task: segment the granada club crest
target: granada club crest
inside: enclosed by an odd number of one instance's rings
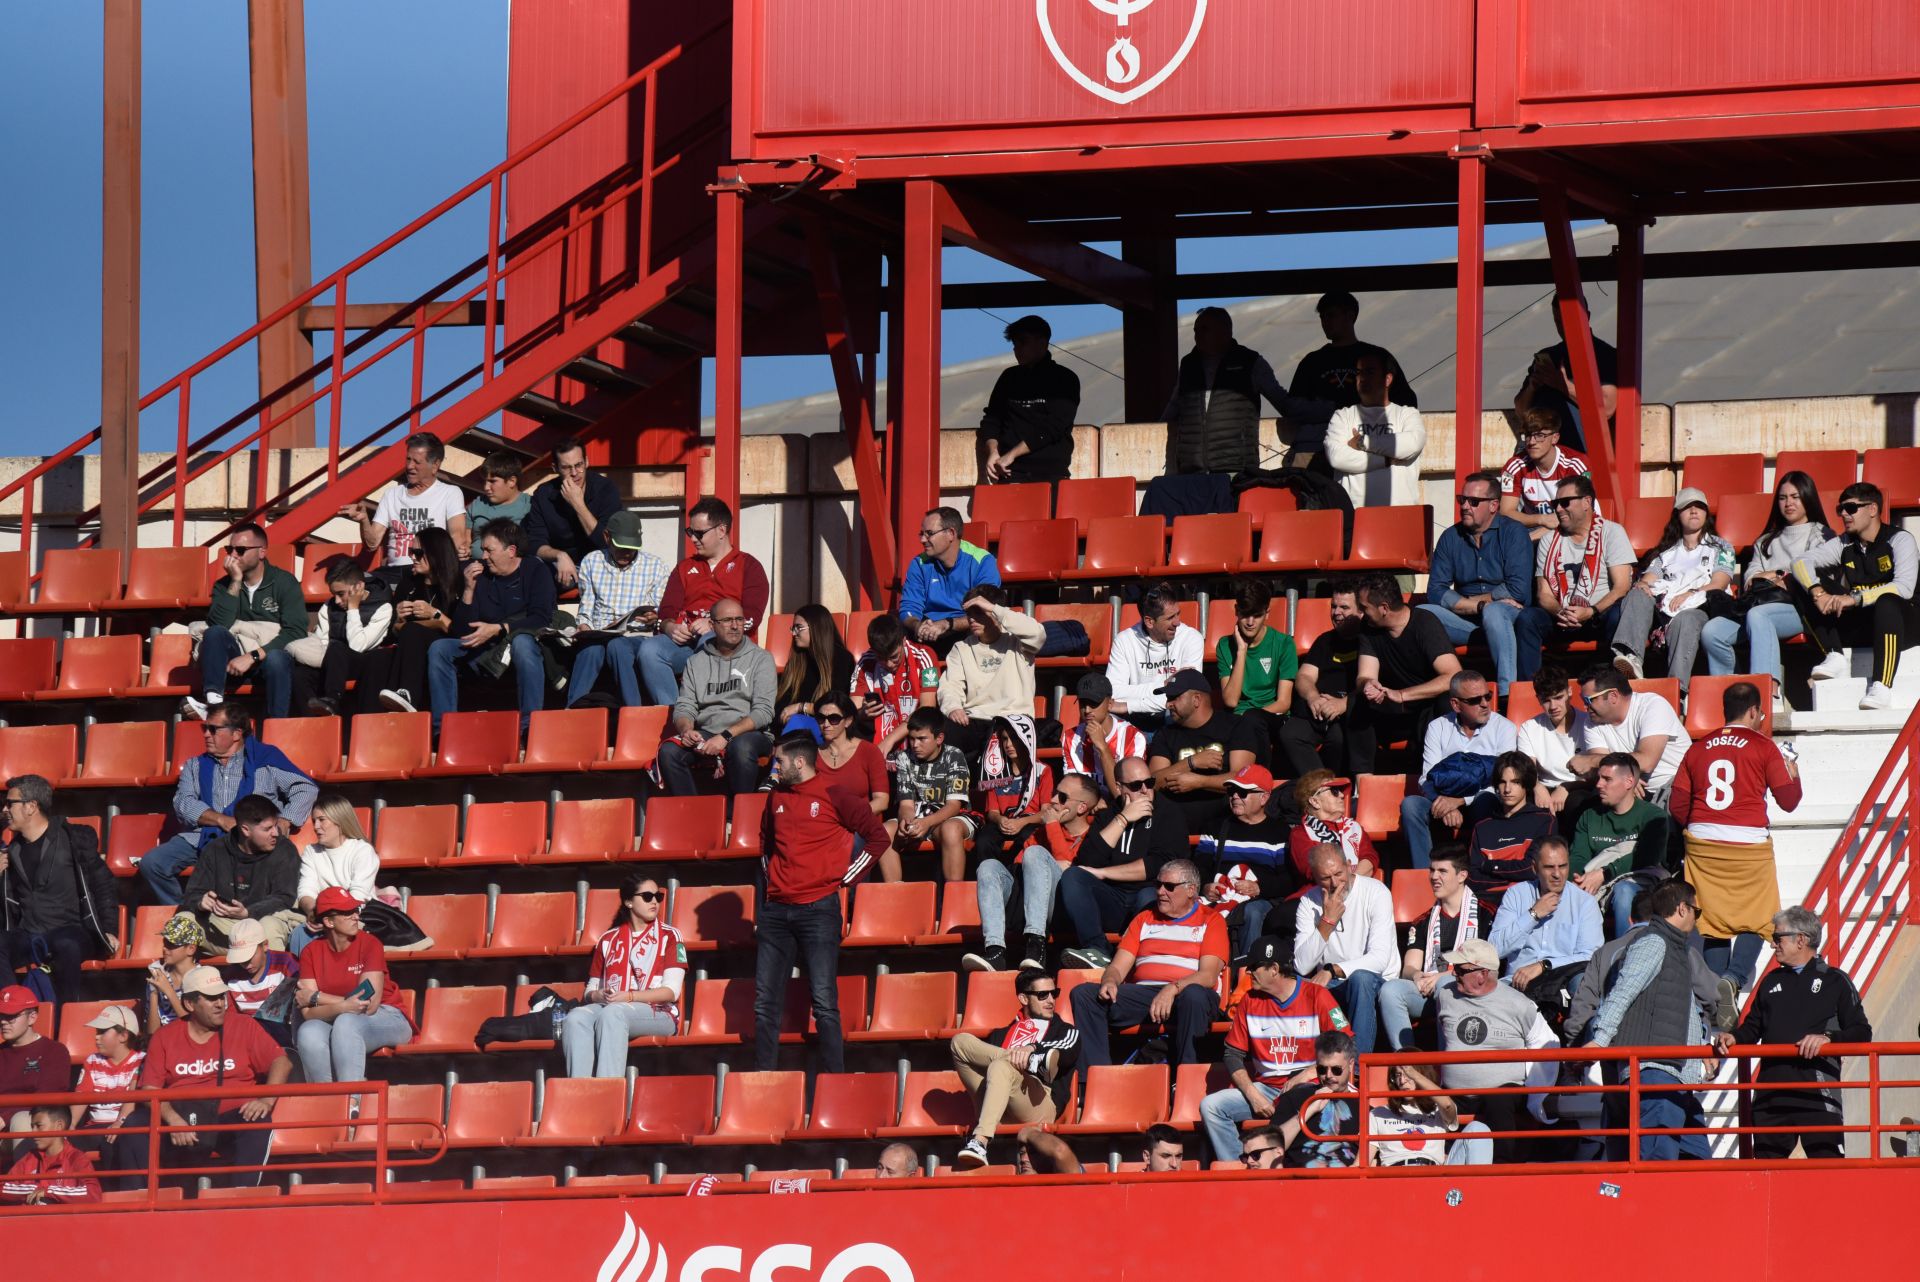
[[[1086,91],[1117,104],[1129,104],[1158,88],[1185,60],[1201,32],[1209,0],[1035,0],[1037,21],[1048,50],[1064,71]]]

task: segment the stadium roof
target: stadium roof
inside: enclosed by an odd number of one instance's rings
[[[1854,271],[1647,281],[1644,400],[1665,403],[1911,391],[1920,388],[1920,271]],[[1899,241],[1920,237],[1920,206],[1872,206],[1856,208],[1681,217],[1662,220],[1646,231],[1646,253]],[[1452,289],[1363,294],[1358,334],[1395,352],[1427,410],[1453,406],[1454,307]],[[1533,351],[1556,340],[1543,286],[1489,288],[1486,295],[1486,406],[1508,406]],[[1324,341],[1313,308],[1318,294],[1274,297],[1231,305],[1239,339],[1268,356],[1283,380],[1301,356]],[[1081,376],[1083,393],[1079,422],[1097,424],[1121,421],[1123,360],[1120,330],[1057,343],[1056,357]],[[838,398],[829,390],[746,410],[743,426],[751,434],[839,431]],[[1007,356],[947,365],[942,376],[943,421],[952,426],[973,425]],[[1597,334],[1607,339],[1615,333],[1614,286],[1598,282],[1586,286]],[[1613,228],[1601,225],[1576,236],[1582,256],[1605,255],[1613,245]],[[1488,252],[1488,260],[1544,258],[1545,242],[1535,239]]]

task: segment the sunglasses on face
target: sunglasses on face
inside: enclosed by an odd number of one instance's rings
[[[1455,965],[1452,972],[1459,978],[1484,972],[1488,968],[1466,965]]]
[[[684,533],[687,538],[697,542],[704,538],[704,535],[716,527],[707,527],[703,529],[689,526],[684,528]]]
[[[1472,706],[1489,705],[1493,699],[1493,693],[1489,691],[1477,696],[1453,696],[1455,702]]]
[[[1317,789],[1313,795],[1317,797],[1323,793],[1331,793],[1335,795],[1345,797],[1347,790],[1344,786],[1328,784]]]
[[[833,725],[840,724],[848,719],[842,714],[835,713],[831,714],[823,714],[819,719],[823,725]]]
[[[1256,1150],[1244,1150],[1241,1159],[1244,1165],[1251,1167],[1260,1165],[1265,1156],[1275,1151],[1274,1147],[1269,1146]]]
[[[1468,507],[1497,502],[1495,497],[1484,497],[1459,494],[1456,498],[1456,502],[1459,506]]]
[[[1036,1000],[1052,1000],[1058,997],[1058,989],[1032,990],[1023,995]]]
[[[264,550],[264,545],[236,545],[228,544],[225,549],[226,554],[238,556],[251,551]]]
[[[665,898],[664,892],[657,891],[637,891],[634,897],[649,903],[658,902]]]
[[[1159,880],[1156,883],[1159,888],[1170,893],[1176,892],[1188,883],[1181,881],[1175,881]]]
[[[1121,787],[1129,791],[1144,791],[1150,789],[1152,785],[1151,778],[1121,781]]]
[[[1871,504],[1854,501],[1849,501],[1836,504],[1836,511],[1843,515],[1852,516]]]
[[[1551,501],[1551,506],[1557,510],[1564,510],[1583,500],[1584,496],[1557,497]]]

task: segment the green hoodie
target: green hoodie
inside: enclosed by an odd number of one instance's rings
[[[249,594],[244,586],[237,594],[231,590],[231,580],[222,578],[214,587],[206,621],[213,626],[230,627],[237,622],[270,622],[279,624],[280,630],[264,649],[278,650],[309,633],[310,621],[302,590],[296,577],[280,567],[269,564],[265,569],[261,584]]]

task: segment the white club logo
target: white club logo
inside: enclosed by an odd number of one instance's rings
[[[649,1240],[645,1232],[637,1227],[630,1215],[625,1215],[623,1229],[615,1245],[604,1259],[595,1282],[639,1282],[641,1273],[647,1262]],[[655,1255],[653,1270],[647,1282],[664,1282],[667,1266],[665,1247],[660,1245]]]
[[[862,1273],[861,1282],[876,1273],[887,1282],[914,1282],[914,1273],[904,1257],[893,1248],[878,1242],[855,1243],[829,1258],[817,1275],[812,1275],[813,1247],[798,1243],[779,1243],[762,1250],[749,1264],[741,1247],[726,1245],[706,1245],[691,1252],[682,1263],[677,1282],[719,1282],[719,1275],[743,1276],[749,1282],[845,1282]],[[596,1282],[639,1282],[648,1262],[650,1239],[626,1213],[623,1228],[597,1273]],[[656,1248],[645,1282],[666,1282],[669,1267],[664,1243]],[[793,1276],[777,1279],[775,1275],[786,1270],[798,1271]]]
[[[1193,13],[1187,32],[1177,49],[1163,66],[1141,80],[1142,57],[1134,42],[1133,19],[1154,4],[1156,0],[1085,0],[1093,9],[1114,19],[1114,38],[1104,57],[1104,81],[1095,79],[1075,63],[1062,46],[1048,11],[1053,0],[1035,0],[1037,20],[1044,40],[1054,59],[1078,85],[1095,95],[1121,105],[1135,101],[1159,86],[1182,64],[1197,39],[1207,11],[1208,0],[1193,0]]]

